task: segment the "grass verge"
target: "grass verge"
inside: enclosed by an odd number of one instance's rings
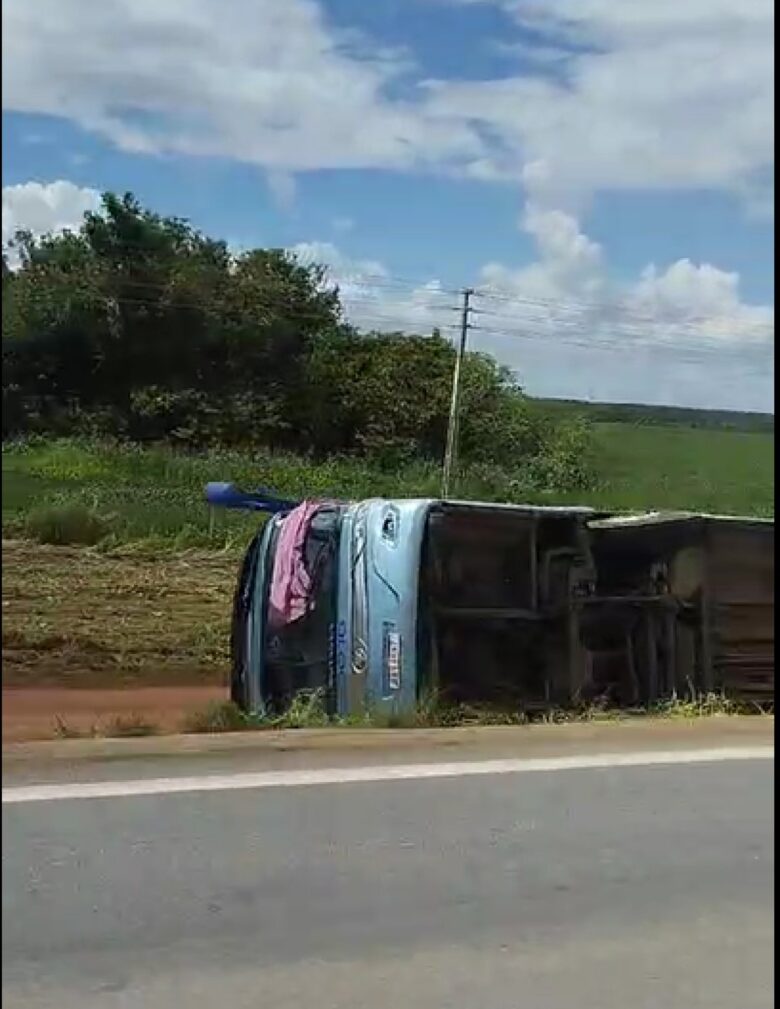
[[[737,703],[720,694],[712,693],[688,699],[674,698],[641,708],[623,709],[594,705],[532,713],[462,705],[453,707],[441,706],[431,701],[422,702],[415,711],[404,713],[381,713],[369,711],[345,718],[328,716],[320,694],[301,692],[287,713],[277,716],[244,713],[230,701],[216,702],[187,717],[181,725],[184,733],[210,733],[281,729],[319,728],[326,726],[345,728],[420,728],[611,722],[645,719],[690,720],[751,714],[771,714],[773,710]]]

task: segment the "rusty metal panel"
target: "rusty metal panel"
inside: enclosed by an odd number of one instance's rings
[[[774,701],[774,528],[772,524],[759,525],[717,522],[709,522],[707,538],[710,609],[710,637],[713,669],[716,686],[733,699],[767,704]]]
[[[643,594],[659,592],[680,607],[673,626],[665,626],[657,649],[671,659],[666,677],[655,670],[655,650],[644,649],[649,656],[644,676],[639,676],[642,694],[652,696],[656,686],[661,694],[687,687],[700,691],[723,690],[732,698],[772,702],[774,687],[774,522],[726,517],[658,514],[589,522],[598,574],[597,596],[619,596],[641,606],[648,621],[654,604],[639,601]]]

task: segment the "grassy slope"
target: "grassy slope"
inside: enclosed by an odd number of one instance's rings
[[[41,444],[22,452],[3,450],[3,523],[6,533],[14,531],[30,509],[45,502],[78,500],[106,516],[119,542],[150,537],[172,547],[242,545],[258,523],[251,516],[221,512],[210,516],[203,499],[203,487],[209,479],[229,479],[245,486],[265,485],[291,497],[326,496],[354,499],[376,496],[436,496],[440,490],[437,466],[415,463],[391,474],[358,461],[330,460],[316,465],[296,457],[216,452],[203,456],[176,455],[162,450],[114,449],[62,442]],[[614,510],[679,509],[739,514],[773,515],[774,486],[774,435],[687,427],[599,423],[594,426],[596,486],[587,492],[535,496],[536,502],[588,504]],[[490,499],[491,489],[469,476],[457,491],[464,497]]]
[[[3,524],[6,534],[16,532],[24,515],[37,505],[76,500],[108,517],[110,525],[120,543],[149,537],[159,545],[176,547],[242,545],[257,526],[257,519],[247,514],[216,511],[210,515],[204,500],[204,487],[209,480],[231,480],[244,487],[265,486],[292,498],[312,496],[358,499],[373,496],[409,495],[436,496],[440,479],[438,468],[422,464],[408,466],[399,474],[388,474],[357,461],[331,460],[316,464],[295,456],[215,451],[198,456],[173,453],[164,449],[116,448],[63,441],[38,444],[20,451],[6,446],[3,452]]]

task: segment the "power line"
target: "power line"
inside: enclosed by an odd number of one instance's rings
[[[605,318],[589,319],[582,316],[598,307],[597,303],[555,302],[543,299],[500,297],[502,304],[536,308],[554,308],[557,314],[539,312],[517,314],[470,306],[470,313],[491,320],[493,325],[470,325],[485,335],[527,341],[554,340],[556,345],[635,352],[644,349],[666,350],[679,357],[685,353],[697,355],[702,360],[731,352],[732,348],[695,324],[694,319],[664,321],[652,316],[643,316],[612,303]],[[438,316],[459,309],[451,302],[446,290],[422,286],[413,287],[413,299],[397,300],[382,298],[381,292],[390,288],[363,279],[352,282],[352,293],[341,292],[341,317],[348,323],[354,317],[356,324],[390,326],[395,332],[417,327],[429,328]],[[189,277],[180,285],[177,277],[166,283],[118,277],[120,287],[161,292],[161,298],[122,295],[115,297],[98,289],[93,294],[111,305],[144,305],[164,311],[172,309],[208,310],[208,304],[187,300]],[[323,313],[313,310],[303,312],[293,300],[293,286],[281,284],[288,289],[286,297],[239,289],[227,292],[226,307],[281,313],[287,321],[321,321]],[[753,351],[763,352],[771,348],[771,338],[758,332],[754,340],[741,343],[738,352]],[[458,328],[439,319],[438,329],[445,330]],[[478,289],[474,293],[475,297],[495,298]],[[219,276],[212,294],[220,295]],[[701,323],[713,322],[712,317],[700,316]],[[695,343],[679,342],[685,337],[692,337]],[[407,282],[398,282],[405,289]]]
[[[595,325],[612,327],[628,335],[645,335],[630,327],[642,326],[665,327],[675,334],[689,333],[699,339],[708,337],[700,331],[718,318],[708,314],[686,315],[684,319],[665,319],[617,300],[592,300],[556,299],[510,294],[493,286],[483,285],[473,288],[474,297],[487,303],[539,310],[532,314],[524,313],[521,321],[503,311],[480,307],[472,308],[474,315],[486,316],[499,321],[546,324],[551,327]],[[458,292],[430,278],[426,280],[401,277],[386,273],[357,272],[353,274],[339,272],[337,267],[324,264],[329,282],[339,289],[344,309],[371,300],[377,300],[382,292],[408,292],[414,295],[413,305],[401,304],[395,307],[399,314],[399,324],[404,324],[400,317],[413,308],[428,312],[455,310],[455,305],[445,303]],[[172,297],[176,296],[179,283],[186,288],[189,280],[186,274],[172,277],[168,283],[120,277],[122,286],[164,291]],[[270,309],[278,309],[279,302],[256,298],[250,303]],[[215,287],[223,280],[231,280],[235,273],[215,277]],[[313,260],[309,263],[299,260],[304,267],[318,265]],[[284,285],[284,278],[274,277],[275,281]],[[393,306],[383,307],[384,312],[393,311]],[[193,254],[193,263],[198,260],[197,249]],[[351,292],[364,292],[362,297]],[[762,328],[759,320],[755,328]],[[138,248],[146,248],[141,242]]]
[[[746,365],[750,362],[744,360],[745,351],[763,349],[759,348],[703,346],[696,346],[654,342],[630,343],[616,339],[612,341],[595,338],[582,339],[558,337],[554,342],[546,338],[546,334],[530,332],[522,333],[503,330],[484,330],[474,326],[475,330],[482,335],[521,341],[551,351],[567,349],[579,349],[595,352],[617,353],[642,357],[639,365],[644,366],[645,354],[667,352],[667,356],[678,362],[695,363],[703,364],[712,361],[740,355],[742,364]],[[765,373],[768,361],[764,359],[753,362],[753,367]]]
[[[577,347],[589,350],[615,351],[635,353],[641,351],[669,351],[679,359],[685,355],[703,361],[732,352],[736,349],[713,341],[702,343],[700,331],[688,327],[700,340],[694,344],[683,344],[676,337],[685,331],[684,327],[674,327],[673,342],[656,333],[649,337],[646,329],[633,328],[623,323],[608,327],[611,332],[600,335],[581,323],[573,323],[574,332],[562,333],[559,328],[540,328],[536,319],[521,319],[522,329],[492,326],[488,327],[470,323],[468,327],[482,335],[558,347]],[[344,307],[344,321],[350,323],[350,309],[363,304],[367,310],[360,310],[356,321],[362,326],[376,325],[381,330],[399,333],[429,324],[432,320],[410,319],[407,311],[412,307],[434,315],[444,310],[450,311],[454,306],[425,305],[406,306],[397,314],[385,306],[385,311],[378,311],[375,299],[357,299]],[[190,309],[200,313],[208,308],[203,303],[186,301],[174,297],[171,303],[158,299],[127,296],[113,297],[96,293],[98,300],[104,302],[108,308],[126,305],[145,306],[159,310],[162,315],[172,310]],[[324,322],[323,312],[305,312],[290,304],[272,300],[249,299],[249,303],[239,307],[278,312],[280,322]],[[747,351],[762,352],[769,349],[764,343],[741,344],[738,349],[741,355]],[[435,327],[441,330],[459,330],[459,325],[444,323]],[[403,318],[405,307],[407,318]]]
[[[504,304],[536,309],[546,309],[547,312],[524,313],[520,319],[515,315],[484,308],[472,308],[473,314],[501,321],[543,323],[551,327],[595,325],[614,327],[627,334],[644,334],[637,326],[665,327],[676,334],[690,333],[700,339],[703,335],[702,328],[718,318],[711,315],[689,315],[682,319],[663,319],[655,315],[642,313],[617,302],[583,303],[517,297],[500,299]],[[400,303],[396,307],[400,314],[413,308],[431,312],[460,310],[449,301],[449,290],[419,286],[408,289],[414,293],[414,301]],[[351,280],[348,286],[359,293],[353,294],[341,289],[342,308],[380,300],[381,291],[393,290],[393,286],[370,282],[364,278]],[[167,284],[122,279],[122,285],[164,291],[173,297],[177,292],[175,283]],[[255,295],[251,303],[275,309],[280,305],[280,299],[269,299]],[[582,318],[598,312],[602,314],[596,319]],[[394,308],[392,304],[383,307],[385,312]],[[406,286],[401,285],[398,290],[407,290]]]

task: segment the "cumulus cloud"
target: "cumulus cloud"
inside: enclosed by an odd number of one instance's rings
[[[523,229],[534,239],[538,257],[530,264],[516,269],[496,262],[482,266],[476,291],[477,329],[487,332],[507,331],[563,345],[574,340],[594,348],[605,345],[617,351],[645,348],[679,353],[741,353],[752,350],[771,355],[774,339],[774,306],[745,303],[741,296],[739,275],[708,263],[696,264],[685,258],[662,268],[650,263],[633,282],[615,283],[610,277],[602,248],[585,234],[575,218],[563,212],[529,209],[522,220]],[[452,314],[459,306],[459,293],[434,277],[416,284],[394,277],[380,261],[351,258],[332,242],[302,242],[291,249],[302,262],[325,264],[331,281],[338,284],[348,314],[355,323],[370,326],[385,320],[393,327],[429,331],[432,327],[456,328]],[[478,319],[482,307],[486,318]]]
[[[415,284],[392,277],[383,263],[377,261],[351,258],[331,242],[312,241],[299,243],[290,250],[304,263],[317,263],[326,266],[328,273],[328,283],[337,284],[347,320],[364,329],[380,331],[401,331],[428,334],[435,328],[443,328],[448,332],[458,300],[457,292],[446,288],[440,280],[433,278],[428,281]]]
[[[487,181],[522,179],[537,202],[569,210],[598,189],[712,188],[735,193],[754,214],[768,214],[773,203],[774,63],[772,0],[536,0],[480,0],[501,7],[516,23],[518,36],[501,39],[505,54],[516,52],[516,72],[491,80],[428,80],[404,51],[389,50],[354,32],[335,28],[314,0],[161,0],[154,3],[125,0],[96,5],[76,0],[6,0],[3,5],[3,100],[5,109],[65,117],[131,151],[230,157],[282,173],[331,168],[380,168],[452,172]],[[530,28],[538,42],[530,49],[526,40]]]
[[[502,139],[503,152],[493,151],[491,168],[512,177],[526,169],[525,181],[533,198],[570,209],[599,189],[708,188],[731,191],[746,202],[754,214],[770,211],[774,182],[774,18],[772,0],[745,0],[739,6],[725,0],[521,0],[483,0],[503,8],[523,28],[554,46],[559,57],[554,74],[529,65],[527,47],[518,52],[518,72],[501,80],[429,82],[430,109],[446,119],[469,118]]]
[[[535,241],[538,257],[537,261],[524,268],[513,271],[500,264],[489,264],[483,268],[482,277],[485,282],[500,289],[520,292],[527,297],[550,300],[599,297],[605,285],[605,276],[602,248],[582,233],[576,218],[560,210],[548,210],[529,204],[520,225]]]
[[[33,181],[15,185],[4,186],[2,192],[2,243],[5,251],[17,230],[28,230],[37,235],[78,229],[86,212],[98,210],[100,203],[100,194],[95,189],[78,187],[70,181],[58,180],[50,183],[41,183]]]
[[[722,271],[709,263],[695,264],[688,259],[680,259],[661,272],[653,263],[646,268],[637,284],[629,291],[625,301],[626,310],[636,316],[652,318],[657,326],[681,324],[697,329],[700,339],[739,344],[754,343],[771,345],[774,333],[774,307],[743,303],[740,294],[738,273]]]
[[[311,0],[193,0],[115,0],[111,4],[86,5],[80,0],[9,0],[3,4],[3,103],[6,110],[62,116],[106,137],[125,150],[229,157],[283,172],[328,168],[407,168],[468,160],[481,152],[481,141],[468,123],[427,116],[418,104],[387,98],[387,89],[410,71],[406,55],[370,45],[356,33],[340,31],[328,25],[319,6]]]
[[[352,283],[362,283],[368,279],[376,282],[385,281],[388,275],[387,270],[383,264],[375,260],[355,259],[347,255],[333,243],[324,241],[297,242],[290,250],[302,263],[323,265],[328,269],[331,279],[342,285],[348,285]]]
[[[488,293],[525,308],[527,321],[530,314],[541,331],[550,333],[566,328],[576,330],[593,340],[630,337],[629,346],[645,345],[683,351],[743,350],[747,344],[771,350],[774,334],[774,306],[750,305],[741,299],[738,276],[708,263],[696,264],[684,258],[662,269],[650,263],[635,282],[618,284],[611,281],[601,247],[586,236],[575,217],[562,211],[543,211],[530,207],[521,224],[537,245],[538,259],[530,265],[516,270],[494,263],[483,266],[482,279]]]
[[[737,409],[773,409],[773,367],[774,307],[748,304],[741,298],[738,275],[684,259],[662,268],[649,264],[633,282],[618,284],[610,279],[602,248],[585,234],[572,214],[530,207],[520,223],[536,244],[538,258],[529,265],[516,269],[497,263],[484,265],[473,302],[475,310],[470,346],[491,353],[512,369],[529,392],[535,395],[621,401],[636,401]],[[348,319],[362,327],[384,331],[401,329],[423,333],[439,328],[447,335],[456,335],[459,294],[434,278],[415,285],[394,278],[380,262],[352,260],[330,242],[301,244],[294,250],[306,260],[325,263],[339,286]]]

